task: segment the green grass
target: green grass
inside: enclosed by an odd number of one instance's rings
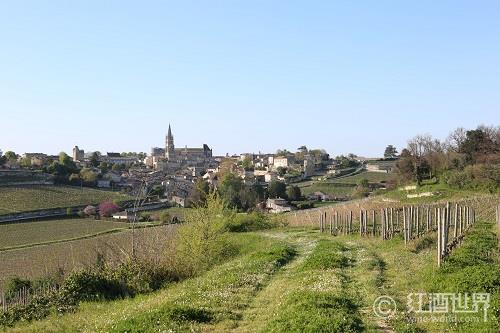
[[[360,180],[365,179],[366,179],[371,183],[379,183],[385,181],[387,181],[391,176],[392,175],[388,173],[374,172],[370,172],[367,171],[351,176],[338,179],[331,179],[330,181],[334,183],[339,183],[358,184]]]
[[[486,196],[493,195],[486,191],[466,190],[454,188],[445,183],[439,182],[435,179],[423,181],[421,185],[414,190],[407,191],[403,189],[404,185],[396,189],[388,191],[380,192],[380,195],[390,199],[400,201],[404,203],[408,203],[423,204],[447,200],[451,201],[477,197],[480,196]],[[430,192],[434,194],[430,197],[408,198],[406,194],[418,194],[425,193]]]
[[[126,195],[115,192],[86,188],[63,186],[38,186],[36,187],[4,187],[0,188],[0,214],[6,214],[16,212],[36,210],[40,209],[84,205],[93,203],[96,204],[108,200],[118,200],[120,201],[133,199]]]
[[[84,303],[76,313],[50,317],[39,322],[18,324],[11,332],[161,332],[165,331],[244,332],[496,332],[500,330],[500,266],[497,234],[492,231],[493,223],[478,222],[467,234],[461,247],[454,249],[441,268],[437,267],[435,255],[435,234],[430,234],[411,241],[406,247],[400,237],[384,241],[378,237],[334,236],[311,229],[294,228],[276,229],[252,233],[229,234],[231,241],[241,249],[238,257],[215,267],[203,275],[169,286],[153,294],[119,301],[96,303]],[[412,323],[416,315],[405,312],[408,293],[416,292],[491,292],[490,322],[455,326],[443,323]],[[372,309],[374,300],[384,294],[395,299],[398,309],[397,316],[387,320],[376,317]]]
[[[302,194],[307,195],[319,191],[333,196],[344,197],[350,196],[361,179],[367,179],[371,183],[379,183],[388,180],[391,175],[386,173],[370,172],[361,172],[361,173],[351,176],[336,179],[336,178],[320,181],[310,181],[298,184],[301,188]]]
[[[324,182],[316,182],[309,186],[303,187],[301,189],[303,195],[307,195],[315,192],[320,191],[326,194],[342,197],[351,195],[355,186],[351,184],[336,184]]]
[[[45,320],[28,324],[19,324],[12,332],[72,332],[76,331],[109,332],[134,332],[195,331],[209,328],[219,331],[226,331],[233,327],[253,298],[279,269],[293,259],[295,252],[291,247],[282,242],[264,238],[253,234],[234,234],[230,236],[240,245],[241,255],[235,259],[221,265],[201,276],[168,287],[154,294],[139,296],[135,298],[105,303],[85,303],[78,312],[62,316],[54,315]]]
[[[58,241],[96,234],[117,229],[124,229],[128,227],[126,223],[101,220],[96,220],[88,218],[82,219],[69,219],[45,220],[33,222],[29,222],[6,224],[0,224],[0,251],[9,248],[48,242]]]
[[[439,331],[452,330],[456,332],[500,332],[500,254],[498,246],[498,237],[493,230],[495,228],[494,223],[478,222],[465,238],[462,246],[454,250],[450,256],[446,258],[442,266],[436,273],[426,277],[425,291],[436,293],[490,293],[490,306],[488,310],[488,322],[483,322],[483,308],[478,313],[468,314],[460,313],[456,316],[464,321],[459,325],[448,324],[423,325],[424,329]],[[470,318],[480,319],[475,321]]]

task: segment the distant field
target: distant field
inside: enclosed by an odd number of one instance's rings
[[[330,195],[339,196],[346,196],[351,194],[354,188],[354,186],[350,184],[334,184],[323,182],[317,182],[309,186],[303,187],[301,189],[303,195],[307,195],[314,192],[319,191]]]
[[[124,229],[128,227],[127,223],[90,219],[63,219],[20,223],[6,224],[0,224],[0,251],[5,248],[16,246],[56,241],[91,235],[115,229]]]
[[[320,191],[327,194],[341,197],[350,196],[361,179],[367,179],[371,183],[377,183],[388,180],[391,174],[374,172],[363,172],[355,175],[337,179],[331,179],[324,181],[309,181],[297,184],[301,189],[302,193],[305,195],[318,191]]]
[[[115,192],[105,191],[95,189],[63,186],[40,186],[36,187],[0,187],[0,214],[6,214],[14,212],[28,211],[46,208],[55,208],[59,207],[83,205],[93,203],[99,203],[106,200],[126,200],[131,199],[129,196]]]
[[[16,276],[33,278],[55,274],[61,272],[67,273],[76,268],[89,267],[97,262],[98,254],[103,255],[107,262],[112,264],[126,261],[131,256],[132,238],[132,230],[128,229],[121,232],[107,234],[85,239],[64,242],[41,246],[37,246],[7,251],[0,251],[0,291],[6,279]],[[148,258],[152,260],[159,260],[164,254],[165,246],[174,234],[177,225],[166,225],[146,228],[140,228],[135,230],[136,239],[135,243],[137,256],[141,258]]]
[[[356,184],[362,179],[366,179],[371,183],[386,181],[390,178],[391,175],[387,173],[373,172],[363,172],[361,173],[356,175],[338,179],[331,179],[330,182],[335,183],[343,183]]]

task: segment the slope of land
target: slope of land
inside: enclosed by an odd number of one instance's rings
[[[108,200],[128,200],[133,198],[123,194],[115,192],[86,188],[63,186],[35,186],[31,187],[0,187],[0,214],[4,214],[41,209],[74,206],[99,203]]]
[[[376,238],[360,238],[354,235],[333,237],[313,229],[292,228],[234,235],[247,240],[249,249],[232,261],[215,267],[204,275],[169,286],[155,293],[134,298],[104,303],[84,303],[76,313],[50,317],[39,322],[21,324],[8,332],[161,332],[165,331],[264,332],[434,332],[457,331],[453,324],[439,323],[414,324],[411,320],[413,315],[402,312],[389,320],[378,318],[372,310],[374,300],[380,295],[390,295],[403,310],[409,292],[451,291],[458,286],[469,286],[474,292],[487,287],[496,303],[500,296],[500,275],[494,275],[498,270],[498,245],[492,223],[478,223],[462,246],[452,254],[446,266],[438,270],[435,260],[435,236],[431,235],[415,240],[406,248],[399,237],[386,241]],[[464,324],[458,331],[467,332],[477,331],[492,332],[499,328],[494,306],[489,311],[492,321]],[[474,265],[481,264],[481,272],[492,271],[487,279],[461,274],[457,268],[461,265]]]
[[[51,242],[55,242],[63,240],[92,235],[108,231],[124,229],[128,228],[127,223],[102,220],[97,220],[90,218],[78,218],[76,219],[66,219],[46,220],[31,222],[4,224],[0,224],[0,251],[14,247],[29,246],[36,244]]]

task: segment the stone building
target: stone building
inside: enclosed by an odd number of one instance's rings
[[[73,149],[73,161],[77,162],[78,161],[83,161],[84,159],[85,154],[83,149],[79,149],[78,146],[75,146]]]

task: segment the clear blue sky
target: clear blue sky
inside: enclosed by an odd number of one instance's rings
[[[500,1],[494,1],[116,1],[12,1],[0,1],[0,149],[21,152],[69,152],[75,144],[88,151],[149,151],[151,146],[162,146],[170,122],[177,146],[209,144],[217,154],[244,152],[275,151],[278,147],[293,150],[302,145],[324,148],[333,155],[352,152],[367,156],[380,155],[388,143],[401,148],[413,135],[427,133],[442,139],[457,126],[472,128],[480,124],[498,125],[500,117]]]

